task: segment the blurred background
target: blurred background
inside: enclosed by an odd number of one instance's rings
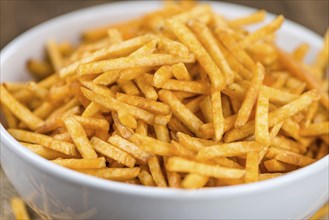
[[[14,38],[23,32],[34,26],[59,15],[85,7],[106,3],[112,1],[98,0],[0,0],[1,6],[1,24],[0,47],[2,48]],[[238,0],[225,1],[227,2],[235,3],[256,8],[260,8],[276,14],[282,14],[287,18],[307,27],[312,30],[323,36],[328,25],[329,18],[328,16],[329,0]]]

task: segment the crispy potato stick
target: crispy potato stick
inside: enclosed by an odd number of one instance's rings
[[[145,77],[140,77],[135,79],[134,80],[134,81],[140,90],[144,95],[147,99],[155,101],[158,99],[158,95],[156,91],[152,86],[152,85],[147,82],[144,78]]]
[[[244,155],[250,152],[259,152],[263,147],[263,145],[257,142],[253,141],[248,141],[250,142],[238,142],[223,144],[215,145],[204,148],[200,150],[197,156],[197,159],[204,160],[221,157],[228,157]]]
[[[90,169],[105,168],[106,166],[105,162],[106,162],[105,158],[103,157],[97,157],[99,158],[87,159],[60,159],[52,160],[52,162],[65,167],[72,169]]]
[[[297,142],[294,141],[294,140],[287,138],[286,138],[283,136],[277,136],[271,140],[271,142],[270,146],[271,146],[287,150],[292,151],[290,152],[300,153],[301,151],[302,145]]]
[[[300,44],[293,52],[292,55],[294,58],[295,59],[299,61],[303,61],[303,60],[305,57],[310,48],[310,45],[306,43],[302,43],[304,44]]]
[[[16,128],[18,124],[18,120],[17,119],[8,108],[3,105],[1,105],[1,109],[5,117],[6,121],[7,128]]]
[[[98,113],[102,110],[103,110],[101,106],[94,102],[91,102],[85,109],[83,113],[82,112],[82,117],[86,117],[86,118],[95,116]]]
[[[200,108],[203,115],[206,121],[207,122],[209,123],[213,121],[213,119],[212,106],[211,99],[208,95],[200,104]]]
[[[240,47],[245,48],[250,47],[255,42],[265,38],[266,36],[271,34],[281,27],[282,24],[284,20],[284,17],[281,15],[274,20],[270,23],[265,26],[264,26],[252,33],[248,35],[240,42],[239,43]]]
[[[274,159],[272,159],[264,162],[264,165],[267,171],[270,172],[274,173],[276,172],[283,173],[292,171],[298,169],[298,167],[293,165],[288,164]]]
[[[148,126],[146,122],[145,124],[145,122],[141,120],[137,120],[137,129],[136,127],[135,132],[142,135],[147,136],[148,132]]]
[[[194,17],[198,17],[206,14],[211,13],[211,9],[209,5],[205,4],[202,4],[198,5],[189,10],[189,11],[181,13],[172,18],[182,23],[186,23],[190,18]]]
[[[113,98],[102,95],[99,94],[83,88],[81,88],[82,92],[86,98],[102,106],[103,107],[112,111],[120,111],[121,109],[125,109],[132,115],[136,118],[141,119],[148,123],[149,124],[153,124],[154,122],[154,115],[151,113],[136,107],[120,102]]]
[[[183,100],[188,98],[195,97],[197,94],[189,92],[177,91],[173,91],[173,93],[176,97],[178,99],[182,101]]]
[[[133,134],[133,130],[130,128],[129,128],[122,124],[119,118],[117,113],[113,112],[111,114],[115,125],[117,129],[117,130],[122,137],[126,138],[130,138]]]
[[[201,95],[197,97],[192,99],[192,100],[185,104],[186,108],[188,108],[192,113],[196,113],[199,112],[200,108],[200,104],[204,99],[205,97]]]
[[[325,121],[323,122],[310,124],[309,126],[301,129],[300,131],[300,135],[305,136],[317,136],[327,134],[329,134],[329,121]]]
[[[178,42],[171,40],[167,38],[160,38],[159,45],[159,49],[163,50],[173,55],[175,55],[181,57],[187,57],[189,53],[189,52],[188,48],[184,45]]]
[[[311,123],[317,112],[319,107],[319,102],[315,102],[311,104],[308,109],[305,117],[304,123],[304,127],[308,127]]]
[[[64,123],[67,129],[70,134],[72,139],[81,155],[84,159],[88,159],[97,158],[97,155],[95,151],[92,147],[88,139],[85,131],[81,124],[74,118],[73,117],[69,117],[65,119],[64,118]]]
[[[235,27],[246,25],[248,25],[264,21],[266,15],[266,11],[262,10],[259,10],[245,17],[242,17],[230,20],[228,22],[229,25]]]
[[[184,64],[183,63],[180,63],[172,65],[172,72],[175,78],[179,80],[191,80],[191,77]]]
[[[218,46],[217,40],[216,40],[214,36],[211,32],[207,25],[201,22],[194,20],[188,23],[188,24],[200,41],[212,58],[220,70],[224,73],[226,80],[226,84],[229,84],[233,82],[234,78],[234,74],[231,68],[225,58],[221,50]]]
[[[39,155],[40,156],[49,160],[53,160],[59,158],[65,158],[68,156],[64,154],[57,151],[51,149],[38,144],[31,144],[23,142],[20,142],[23,146],[27,148],[31,151]]]
[[[187,148],[186,148],[179,143],[175,141],[172,140],[171,143],[171,150],[174,155],[177,156],[188,159],[195,160],[196,158],[196,153],[192,151]]]
[[[75,115],[71,117],[73,118],[78,122],[86,129],[88,128],[107,131],[109,130],[109,124],[107,120],[106,119],[98,118],[88,118],[80,116]]]
[[[53,73],[52,67],[51,66],[48,62],[40,61],[32,59],[30,59],[29,61],[28,59],[27,66],[28,70],[38,79],[43,79]]]
[[[318,54],[313,64],[313,66],[314,66],[320,69],[324,74],[325,70],[324,72],[325,69],[328,65],[329,54],[328,50],[329,46],[329,29],[327,29],[324,39],[323,46],[321,50]]]
[[[236,162],[230,159],[223,157],[219,158],[211,159],[213,160],[211,161],[220,166],[221,166],[229,168],[245,169],[243,167]]]
[[[81,80],[79,81],[83,84],[82,85],[95,92],[102,95],[110,97],[115,97],[115,95],[113,91],[107,87],[102,85],[98,85],[90,81],[87,81]]]
[[[30,218],[25,205],[24,201],[18,197],[13,197],[10,202],[11,208],[13,213],[15,217],[15,219],[20,220],[29,220]]]
[[[109,138],[108,142],[120,149],[128,153],[134,157],[135,158],[144,163],[146,163],[152,156],[152,154],[139,147],[134,141],[131,142],[117,135],[114,135]],[[130,138],[132,138],[137,135],[135,134]]]
[[[138,176],[140,171],[140,168],[136,167],[134,168],[111,168],[91,169],[77,169],[75,170],[85,174],[101,178],[112,180],[122,181],[132,179]]]
[[[59,71],[63,66],[63,58],[60,52],[58,44],[53,40],[51,40],[47,42],[47,51],[51,61],[53,67],[55,71]]]
[[[168,157],[166,157],[164,156],[163,158],[165,170],[167,175],[167,179],[169,187],[174,188],[181,188],[181,178],[180,174],[176,173],[178,172],[173,172],[169,171],[167,167],[167,163]]]
[[[187,81],[168,79],[165,83],[161,88],[169,90],[174,90],[178,91],[189,92],[197,94],[202,94],[206,95],[210,94],[210,85],[194,81]]]
[[[318,94],[316,90],[312,90],[310,91],[305,93],[295,100],[285,105],[280,108],[269,113],[269,127],[271,127],[288,118],[296,114],[304,109],[309,106],[312,102],[317,100],[318,98]],[[231,131],[227,132],[224,138],[225,143],[226,142],[230,142],[244,138],[253,133],[255,126],[254,121],[249,121],[248,123],[239,129],[232,129]]]
[[[121,93],[117,93],[116,95],[116,99],[118,100],[137,107],[144,109],[155,114],[166,115],[170,114],[170,110],[169,106],[163,103],[150,100],[141,97],[123,94]]]
[[[110,44],[114,44],[122,42],[122,36],[120,32],[117,28],[111,28],[107,30],[107,33],[109,38]]]
[[[168,170],[176,172],[193,173],[210,177],[221,178],[226,178],[235,179],[240,178],[244,176],[245,172],[244,170],[228,168],[220,167],[192,161],[178,157],[171,157],[170,159],[169,157],[167,164]]]
[[[158,92],[160,100],[169,105],[173,113],[178,119],[182,121],[183,124],[187,126],[190,130],[199,136],[200,134],[199,130],[201,125],[203,124],[201,120],[199,119],[178,100],[173,93],[167,90],[162,90]]]
[[[2,105],[3,105],[9,109],[15,116],[26,124],[31,130],[35,130],[39,127],[44,124],[44,121],[39,118],[36,116],[28,109],[14,98],[6,89],[2,84],[0,87],[0,97]]]
[[[263,66],[259,63],[257,63],[257,68],[255,72],[255,74],[251,81],[251,86],[248,90],[246,94],[245,98],[240,109],[236,120],[235,125],[236,128],[240,128],[247,123],[247,122],[249,118],[253,107],[255,103],[264,78],[265,73],[263,72],[265,71]]]
[[[138,176],[139,179],[144,186],[155,186],[155,183],[152,176],[149,172],[145,170],[141,170]]]
[[[51,137],[44,135],[31,132],[17,129],[8,129],[8,131],[13,137],[19,141],[35,144],[38,144],[46,147],[51,149],[65,154],[71,156],[78,156],[75,145],[67,142],[61,141],[56,140]]]
[[[303,65],[301,65],[288,54],[280,49],[277,48],[278,59],[279,59],[283,66],[284,65],[289,71],[289,72],[297,78],[305,82],[306,82],[307,88],[310,89],[315,89],[320,93],[320,97],[321,103],[328,111],[329,109],[329,97],[327,93],[321,90],[322,87],[320,82],[311,74],[307,71]]]
[[[258,97],[256,107],[255,126],[255,140],[267,146],[270,142],[268,122],[269,99],[261,87]]]
[[[188,135],[181,132],[177,132],[177,134],[176,134],[178,138],[179,143],[185,147],[186,148],[194,152],[198,152],[202,149],[205,148],[205,145],[195,138],[192,137]]]
[[[126,94],[131,95],[139,95],[140,93],[138,89],[135,85],[133,81],[129,80],[123,80],[119,79],[121,80],[117,80],[117,83],[123,92],[124,91]]]
[[[124,151],[123,151],[119,148],[115,147],[112,145],[96,137],[93,137],[91,140],[91,144],[96,151],[109,158],[111,158],[116,161],[128,167],[133,168],[135,165],[136,161],[134,158]]]
[[[91,55],[78,60],[66,67],[61,69],[59,73],[62,78],[64,78],[70,75],[75,73],[79,66],[79,65],[84,64],[111,57],[117,57],[121,56],[126,55],[134,51],[146,43],[152,40],[153,36],[151,35],[144,35],[142,36],[133,38],[126,41],[103,48],[96,51],[91,54]],[[107,71],[102,71],[105,72]]]
[[[262,88],[269,98],[270,101],[274,103],[281,104],[286,104],[298,98],[299,96],[294,94],[277,89],[271,87],[265,86],[263,84]]]
[[[263,174],[259,174],[259,181],[267,180],[270,179],[284,175],[281,173],[265,173]]]
[[[160,166],[159,160],[156,155],[148,160],[148,165],[152,176],[154,181],[155,182],[157,186],[162,187],[166,187],[168,186],[166,181],[164,177]]]
[[[187,134],[191,136],[193,136],[193,133],[180,121],[174,116],[173,115],[168,123],[168,127],[171,128],[169,129],[175,132],[181,132]]]
[[[203,136],[203,138],[210,138],[214,136],[214,128],[213,123],[209,123],[205,124],[200,127],[200,131]],[[234,123],[236,120],[237,115],[233,115],[229,117],[224,119],[224,132],[226,132],[230,130],[234,127]]]
[[[137,126],[137,122],[135,118],[125,110],[121,110],[119,111],[118,111],[117,115],[120,122],[120,123],[128,128],[135,129]]]
[[[220,141],[221,140],[224,133],[224,128],[225,124],[222,109],[221,95],[220,91],[214,91],[211,96],[212,110],[212,116],[214,128],[215,139],[216,141]]]
[[[195,189],[204,187],[207,183],[210,177],[204,176],[197,174],[189,173],[191,174],[186,175],[183,181],[182,182],[182,187],[188,189]]]
[[[96,61],[91,63],[83,64],[79,65],[78,72],[79,75],[90,74],[97,74],[112,70],[125,69],[135,67],[153,66],[172,65],[178,63],[192,63],[195,61],[195,57],[191,54],[186,58],[176,57],[172,55],[166,54],[147,54],[137,57],[125,57],[108,60],[100,61]]]
[[[172,67],[170,66],[162,66],[154,73],[153,80],[153,85],[158,88],[161,88],[165,83],[167,81],[173,76]]]
[[[172,154],[171,149],[171,145],[168,143],[160,141],[154,138],[139,134],[135,133],[134,135],[129,138],[129,140],[135,144],[140,148],[146,151],[157,155],[166,156],[171,156]]]
[[[249,152],[248,154],[247,152],[246,162],[246,166],[245,181],[246,183],[257,182],[258,180],[259,160],[259,156],[258,152]]]
[[[191,31],[182,23],[174,19],[170,19],[172,20],[167,20],[167,23],[172,32],[176,35],[177,38],[189,48],[189,50],[195,54],[197,60],[208,75],[211,81],[211,83],[214,89],[216,89],[221,90],[225,88],[225,78],[224,76],[205,49],[204,49],[200,43]]]
[[[303,167],[312,163],[316,160],[299,154],[298,154],[278,148],[270,147],[267,152],[266,157],[269,158],[284,162],[290,164],[298,166]]]
[[[113,70],[105,72],[94,79],[93,82],[100,85],[107,85],[105,86],[115,83],[119,78],[120,74],[120,70]]]
[[[157,139],[158,139],[163,142],[170,143],[170,139],[169,132],[167,126],[163,125],[154,125],[154,129],[156,134]]]

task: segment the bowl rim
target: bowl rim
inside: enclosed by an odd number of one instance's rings
[[[115,191],[119,193],[135,195],[146,197],[153,197],[171,199],[193,199],[208,198],[241,196],[243,194],[253,194],[257,191],[259,193],[294,182],[307,178],[328,168],[329,160],[329,155],[312,164],[282,176],[267,180],[254,183],[210,188],[206,188],[197,190],[191,190],[167,188],[148,187],[124,183],[108,180],[86,175],[60,166],[49,161],[30,151],[24,147],[10,135],[4,127],[0,123],[1,142],[1,146],[0,150],[4,146],[14,154],[29,163],[36,169],[42,170],[55,177],[72,183],[106,191]],[[1,69],[3,68],[3,64],[12,51],[16,50],[21,42],[30,35],[46,27],[85,13],[87,14],[99,10],[104,7],[108,7],[129,5],[131,7],[132,2],[126,1],[103,4],[85,8],[64,14],[44,22],[28,30],[13,40],[2,49],[0,53],[1,59]],[[292,27],[304,34],[313,41],[319,42],[321,38],[312,31],[296,23],[286,19],[284,25]],[[216,2],[205,2],[214,5],[223,5],[229,7],[234,7],[240,10],[251,12],[255,10],[254,8],[230,3]],[[266,18],[273,18],[274,14],[268,13]],[[1,164],[2,160],[3,154],[1,154]]]

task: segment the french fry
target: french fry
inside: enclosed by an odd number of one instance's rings
[[[247,90],[246,96],[238,113],[237,120],[236,118],[235,126],[236,128],[240,128],[247,123],[248,120],[250,116],[253,106],[254,105],[261,87],[262,82],[264,78],[264,68],[259,62],[257,65],[257,69],[253,78],[251,87]]]
[[[216,142],[221,140],[224,133],[224,128],[225,124],[222,110],[221,93],[218,91],[214,91],[211,96],[212,110],[212,116],[214,128],[214,134]]]
[[[268,145],[270,144],[270,140],[268,124],[268,120],[269,100],[268,98],[262,89],[261,88],[257,99],[256,109],[255,124],[255,140],[267,146]]]
[[[310,45],[305,43],[304,44],[300,44],[293,52],[293,54],[292,54],[295,59],[299,61],[302,61],[309,50],[310,49]]]
[[[163,158],[165,170],[167,175],[168,186],[174,188],[181,188],[181,177],[177,172],[173,172],[169,171],[167,167],[167,163],[168,157],[166,157],[164,156]]]
[[[171,40],[167,38],[160,38],[159,45],[159,49],[161,49],[168,52],[169,53],[173,55],[180,56],[180,57],[184,57],[188,56],[189,52],[188,48],[184,45],[178,42]]]
[[[9,128],[16,128],[18,124],[18,120],[17,119],[8,108],[2,105],[1,108],[2,111],[5,117],[7,126]]]
[[[137,145],[140,148],[150,153],[163,156],[170,156],[172,155],[171,150],[171,145],[168,143],[160,141],[151,137],[149,137],[139,134],[136,133],[130,137],[129,140],[130,141]]]
[[[221,157],[228,157],[244,155],[250,152],[258,152],[262,149],[263,145],[259,143],[254,141],[249,141],[251,142],[238,142],[223,144],[215,145],[204,148],[200,150],[197,156],[197,159],[204,160]]]
[[[116,99],[118,100],[137,107],[144,109],[151,112],[155,114],[166,115],[170,114],[170,110],[169,106],[163,103],[150,100],[141,97],[123,94],[121,93],[117,93],[116,95]]]
[[[99,158],[87,159],[60,159],[52,160],[53,163],[72,169],[90,169],[105,168],[106,166],[105,162],[106,162],[104,157],[97,157]]]
[[[228,23],[230,26],[237,27],[245,25],[248,25],[256,23],[261,22],[265,19],[266,13],[267,12],[263,10],[259,10],[247,16],[234,19],[228,21]]]
[[[135,132],[142,135],[147,136],[148,132],[148,126],[146,122],[145,124],[145,122],[141,120],[137,120],[137,126],[135,130]]]
[[[102,85],[106,85],[106,86],[114,83],[118,80],[120,75],[120,71],[118,70],[111,70],[113,71],[108,71],[103,73],[97,77],[93,80],[94,83]]]
[[[53,160],[59,158],[65,158],[68,156],[64,154],[57,151],[51,149],[38,144],[33,144],[22,142],[20,142],[23,146],[27,148],[31,151],[39,155],[40,156],[49,160]]]
[[[23,200],[18,197],[13,197],[10,202],[11,208],[13,213],[15,217],[15,219],[24,220],[29,220],[30,218],[24,202]]]
[[[226,79],[226,83],[229,84],[233,82],[234,78],[234,74],[231,68],[227,62],[222,52],[218,46],[218,44],[214,36],[211,32],[209,28],[204,23],[197,21],[192,21],[188,23],[190,28],[191,28],[205,48],[212,58],[218,67],[224,74]]]
[[[143,185],[148,186],[155,186],[155,182],[154,182],[153,178],[149,172],[145,170],[141,170],[138,176],[139,179]]]
[[[284,17],[281,15],[274,20],[270,23],[265,26],[264,26],[252,33],[246,36],[239,44],[240,47],[245,48],[251,45],[255,42],[262,39],[266,36],[272,33],[281,27],[282,24],[284,20]]]
[[[146,54],[141,57],[125,57],[102,61],[96,61],[92,63],[83,64],[79,65],[78,72],[79,75],[90,74],[97,74],[112,70],[124,69],[129,68],[135,67],[152,66],[171,65],[179,63],[192,63],[195,61],[195,57],[191,54],[185,58],[176,57],[172,55],[166,54]]]
[[[27,66],[28,70],[38,79],[43,79],[47,77],[48,76],[53,73],[53,70],[50,64],[46,62],[36,60],[32,59],[30,59],[29,61],[28,59]]]
[[[172,19],[167,21],[167,23],[172,32],[176,35],[176,37],[188,47],[190,51],[194,53],[196,56],[196,58],[200,64],[207,73],[208,74],[211,81],[213,87],[216,89],[222,90],[225,86],[225,77],[209,55],[191,31],[182,23],[174,19]]]
[[[120,122],[120,123],[128,128],[135,129],[137,126],[137,122],[135,118],[125,110],[121,110],[119,111],[118,111],[117,115]]]
[[[14,98],[6,89],[2,84],[0,87],[0,96],[2,105],[3,105],[9,109],[15,116],[26,124],[30,129],[35,130],[42,125],[45,122],[36,116],[28,109]]]
[[[179,143],[175,141],[171,141],[171,150],[174,155],[177,156],[188,159],[195,160],[196,156],[196,153],[192,151],[187,148],[186,148]]]
[[[322,135],[329,134],[329,121],[324,121],[326,122],[315,123],[311,124],[307,127],[304,128],[300,130],[300,134],[303,136],[317,136]]]
[[[246,166],[245,181],[246,183],[257,182],[258,180],[258,173],[259,167],[258,169],[259,163],[259,156],[257,152],[249,152],[248,154],[247,152],[246,162]]]
[[[175,78],[179,80],[191,80],[191,77],[186,68],[184,64],[183,63],[180,63],[172,65],[172,72]]]
[[[177,132],[181,132],[187,134],[191,136],[193,136],[193,133],[180,121],[174,116],[172,116],[168,123],[168,126],[172,131]],[[201,125],[200,130],[202,127]]]
[[[329,29],[327,29],[324,39],[323,46],[321,50],[318,54],[313,64],[313,66],[314,66],[320,69],[324,73],[325,68],[329,65],[328,64],[329,54],[327,49],[329,46]]]
[[[102,106],[107,109],[115,111],[119,111],[122,109],[124,109],[136,118],[141,119],[148,123],[149,124],[153,124],[154,122],[154,116],[153,114],[139,108],[120,102],[110,97],[98,94],[89,90],[82,88],[81,87],[82,92],[86,98]]]
[[[198,135],[200,135],[199,130],[200,126],[204,123],[199,119],[190,111],[177,99],[173,93],[167,90],[162,90],[158,93],[161,101],[162,101],[170,106],[172,111],[174,115],[182,121],[184,125],[185,125],[193,132]]]
[[[152,156],[153,155],[149,153],[141,148],[137,145],[134,145],[137,143],[132,143],[133,141],[131,142],[117,135],[114,135],[109,138],[108,142],[120,149],[128,153],[134,157],[135,158],[144,163],[146,163]],[[136,134],[131,137],[131,138],[136,135]]]
[[[227,168],[216,166],[201,163],[192,161],[178,157],[170,157],[167,162],[168,170],[177,172],[192,173],[193,173],[210,177],[221,178],[228,178],[233,179],[240,178],[245,175],[245,171],[243,170]]]
[[[66,127],[72,138],[72,139],[81,155],[84,159],[88,159],[97,158],[97,155],[95,151],[92,147],[88,139],[85,131],[81,124],[74,118],[73,117],[69,117],[64,120],[64,123]]]
[[[131,95],[139,95],[140,93],[138,89],[134,83],[133,81],[129,80],[117,80],[117,83],[123,92],[124,91],[126,94]]]
[[[16,139],[20,141],[34,144],[38,144],[46,147],[51,149],[65,154],[71,156],[78,156],[75,145],[70,143],[56,140],[48,136],[31,132],[17,129],[8,129],[8,132]]]
[[[159,162],[158,158],[155,156],[148,160],[148,165],[152,176],[154,181],[155,182],[157,186],[162,187],[166,187],[168,186],[162,172]]]
[[[62,68],[63,64],[63,58],[60,52],[58,44],[53,40],[51,40],[47,42],[47,51],[51,61],[53,67],[55,71],[59,71]]]
[[[202,149],[205,148],[205,145],[199,141],[192,137],[188,135],[181,132],[177,132],[177,136],[180,144],[184,146],[186,148],[194,152],[198,152]]]
[[[119,118],[117,113],[113,112],[111,113],[113,114],[111,114],[115,125],[117,129],[117,130],[122,137],[127,138],[131,137],[133,134],[133,130],[130,128],[129,128],[122,124]],[[128,119],[129,121],[129,118]]]
[[[163,142],[169,143],[170,142],[170,138],[169,133],[167,126],[163,125],[154,125],[154,129],[156,134],[157,139],[158,139]]]
[[[292,171],[297,169],[298,167],[293,165],[287,164],[274,159],[272,159],[264,162],[264,165],[267,171],[270,172],[276,172],[283,173]]]
[[[134,80],[134,81],[140,90],[144,95],[147,99],[155,101],[158,99],[158,95],[156,91],[152,86],[152,85],[147,82],[143,77],[141,77]]]
[[[186,176],[182,182],[182,186],[183,188],[192,189],[200,188],[204,186],[205,186],[209,179],[209,177],[196,174],[191,173],[187,175]]]
[[[314,162],[315,160],[305,156],[288,151],[284,150],[278,148],[270,147],[267,152],[266,157],[268,158],[275,159],[279,161],[284,162],[289,164],[298,166],[303,167],[310,164]]]
[[[200,108],[203,115],[206,121],[207,122],[209,123],[213,121],[212,106],[211,99],[208,95],[200,104]]]
[[[128,167],[133,168],[136,162],[136,160],[131,156],[127,153],[119,148],[115,147],[112,145],[96,137],[93,137],[90,142],[91,142],[91,144],[96,151],[107,157],[111,158],[116,161]]]
[[[202,96],[198,96],[187,103],[184,105],[193,113],[197,113],[200,109],[200,104],[204,99],[206,97]]]
[[[315,90],[311,90],[311,91],[305,93],[295,100],[287,104],[276,110],[269,113],[269,127],[271,127],[276,124],[294,115],[307,107],[314,101],[318,100],[318,94]],[[254,123],[254,121],[249,121],[248,123],[239,129],[234,129],[225,134],[224,141],[226,142],[230,142],[241,139],[248,136],[248,135],[252,134],[255,128]]]
[[[140,168],[136,167],[132,168],[111,168],[91,169],[75,169],[78,171],[85,174],[97,177],[111,180],[122,181],[132,179],[138,176],[140,171]]]

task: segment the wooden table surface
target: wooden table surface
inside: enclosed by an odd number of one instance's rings
[[[13,39],[20,34],[34,26],[49,19],[68,12],[94,5],[106,3],[111,1],[99,0],[0,0],[1,8],[1,22],[0,47],[2,48]],[[305,26],[321,35],[325,33],[329,21],[328,12],[329,5],[327,0],[247,0],[234,0],[229,2],[236,3],[256,8],[261,8],[276,14],[282,14],[287,18],[297,22]]]

